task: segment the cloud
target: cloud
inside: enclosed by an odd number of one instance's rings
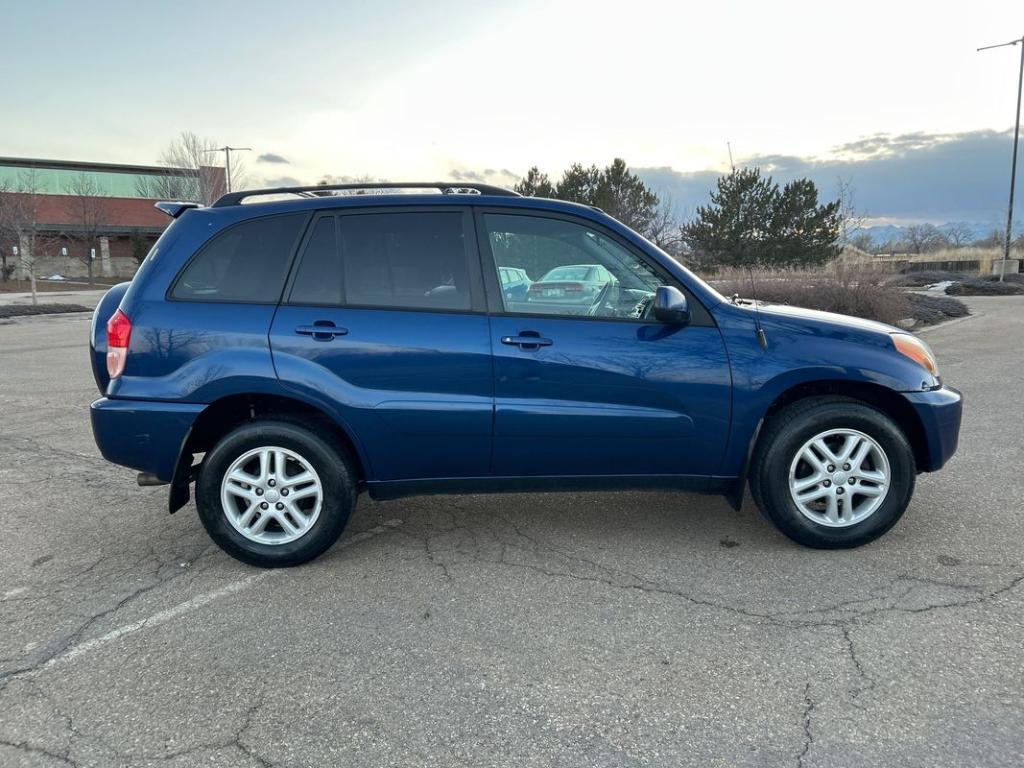
[[[886,157],[901,156],[911,151],[926,150],[936,147],[946,142],[955,141],[975,135],[999,135],[993,131],[977,131],[968,133],[939,134],[920,132],[907,133],[896,135],[881,133],[836,146],[833,150],[836,155],[866,158],[882,156]]]
[[[449,174],[453,180],[480,183],[486,183],[486,178],[484,174],[473,170],[468,170],[452,169]]]
[[[853,185],[855,207],[870,218],[909,222],[932,222],[965,221],[996,224],[1005,217],[1013,133],[987,130],[959,133],[934,133],[876,134],[834,147],[828,157],[805,157],[786,155],[760,155],[741,160],[742,167],[759,167],[781,184],[801,176],[813,179],[825,199],[835,198],[840,177]],[[670,200],[678,217],[689,218],[697,206],[707,204],[719,173],[713,171],[681,172],[665,167],[633,169],[658,193]],[[1015,218],[1023,206],[1018,204]]]
[[[511,186],[518,182],[522,175],[505,168],[498,169],[492,168],[486,168],[481,170],[452,168],[447,175],[453,180],[474,183],[484,183]]]
[[[274,153],[264,153],[257,157],[257,162],[280,164],[289,164],[289,161],[281,155]]]
[[[266,187],[289,187],[302,186],[305,184],[295,177],[287,176],[281,176],[279,177],[265,178],[262,184]]]

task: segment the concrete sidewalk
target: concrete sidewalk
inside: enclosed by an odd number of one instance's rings
[[[93,308],[110,287],[96,289],[65,291],[37,291],[37,304],[76,304]],[[31,292],[8,293],[0,292],[0,305],[25,305],[32,304],[32,296]]]

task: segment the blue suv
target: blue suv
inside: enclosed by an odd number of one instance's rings
[[[377,500],[432,493],[661,488],[723,494],[738,509],[748,480],[757,506],[787,537],[811,547],[846,548],[872,541],[893,526],[909,504],[917,473],[940,469],[956,450],[961,414],[961,394],[942,385],[933,354],[920,339],[893,327],[840,315],[726,299],[649,242],[598,209],[528,197],[488,185],[399,184],[352,187],[305,187],[230,193],[206,209],[187,203],[158,203],[173,219],[131,282],[111,288],[95,310],[91,333],[92,364],[101,397],[90,408],[95,439],[106,459],[139,471],[139,484],[168,484],[171,513],[188,503],[193,481],[199,516],[210,535],[229,555],[258,566],[291,566],[316,558],[337,540],[362,490]],[[508,291],[509,275],[531,286],[564,267],[594,266],[577,299]],[[577,284],[563,280],[566,297]]]

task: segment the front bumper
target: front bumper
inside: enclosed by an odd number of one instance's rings
[[[108,461],[143,472],[151,472],[163,481],[171,482],[182,446],[195,420],[206,406],[199,404],[190,404],[102,398],[91,404],[91,420],[95,441],[102,454]]]
[[[957,449],[962,413],[963,398],[958,390],[945,387],[925,392],[903,393],[904,397],[914,409],[923,427],[925,441],[923,461],[919,467],[920,471],[931,472],[940,469],[953,455]]]

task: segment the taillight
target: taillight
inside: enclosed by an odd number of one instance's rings
[[[583,284],[575,283],[569,283],[565,285],[564,290],[568,293],[576,293],[583,292],[584,288]]]
[[[126,362],[131,331],[131,323],[129,318],[118,308],[107,322],[107,345],[108,349],[106,358],[107,370],[111,379],[115,379],[123,373]]]

